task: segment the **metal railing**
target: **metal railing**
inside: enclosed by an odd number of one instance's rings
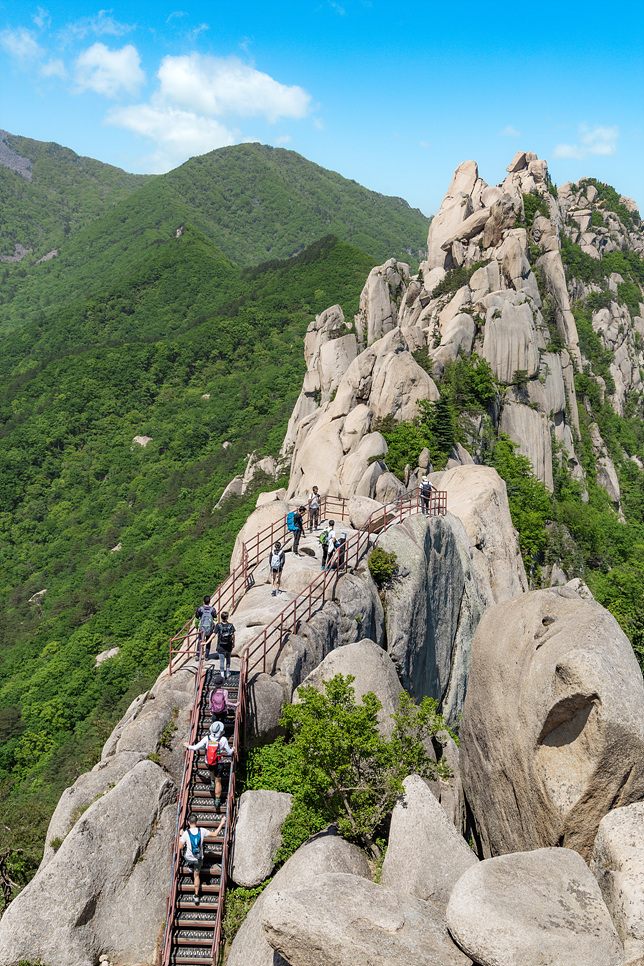
[[[277,540],[284,541],[290,532],[287,525],[288,513],[282,519],[265,527],[242,545],[242,560],[216,590],[210,595],[210,602],[218,616],[223,611],[232,612],[252,583],[252,574],[251,569],[258,565],[264,554],[268,555],[269,551]],[[198,629],[193,626],[194,618],[189,618],[187,622],[169,642],[169,674],[171,675],[175,665],[198,654]],[[336,518],[344,520],[348,518],[348,499],[342,497],[326,496],[320,498],[319,520]],[[309,522],[309,511],[307,506],[303,520],[305,529]],[[204,643],[209,647],[214,638],[214,634]]]
[[[332,553],[328,561],[326,569],[317,576],[268,624],[245,646],[244,653],[248,659],[248,674],[259,669],[266,672],[269,666],[269,654],[273,653],[271,662],[273,666],[284,645],[288,635],[296,632],[303,621],[310,620],[312,616],[334,593],[328,594],[328,588],[336,583],[341,572],[346,572],[349,567],[357,566],[360,559],[369,548],[372,535],[380,533],[388,526],[426,510],[429,516],[444,515],[447,511],[447,492],[434,490],[429,498],[421,498],[419,487],[402,496],[384,505],[373,512],[358,531]]]

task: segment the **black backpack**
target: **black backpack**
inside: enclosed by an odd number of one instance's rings
[[[202,605],[202,613],[199,622],[199,630],[205,633],[206,636],[210,636],[212,632],[214,623],[214,617],[213,608],[208,605]]]
[[[234,628],[232,624],[227,622],[220,625],[219,634],[218,633],[219,644],[222,649],[228,652],[232,652],[232,640],[234,632]]]

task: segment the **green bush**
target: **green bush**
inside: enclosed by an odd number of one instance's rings
[[[371,552],[368,559],[368,564],[369,570],[375,582],[380,586],[393,578],[397,568],[397,557],[395,553],[387,551],[379,547],[375,547]]]

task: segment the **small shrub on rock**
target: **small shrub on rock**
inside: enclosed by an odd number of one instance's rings
[[[395,553],[386,551],[381,548],[377,547],[371,553],[368,562],[369,571],[374,580],[379,586],[392,579],[397,568],[397,557]]]

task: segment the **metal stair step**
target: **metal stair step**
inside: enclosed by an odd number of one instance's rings
[[[214,925],[210,928],[179,928],[175,934],[175,940],[178,946],[193,945],[211,947],[214,933]]]
[[[216,914],[219,902],[219,894],[202,895],[199,907],[194,905],[194,896],[190,897],[187,895],[178,897],[178,909],[182,912],[189,911],[202,912],[209,912]]]
[[[201,966],[202,963],[211,962],[211,948],[192,946],[177,946],[173,951],[171,957],[170,962],[174,964],[181,964],[181,966]]]
[[[185,908],[180,910],[175,917],[175,929],[186,928],[203,928],[208,927],[214,929],[216,922],[217,915],[216,911],[209,911],[202,908],[201,905],[198,907],[193,905],[192,909]]]
[[[219,892],[220,884],[220,874],[208,875],[207,879],[204,878],[207,874],[206,870],[202,869],[202,875],[201,886],[202,892],[209,893]],[[180,875],[178,882],[178,888],[180,892],[192,892],[194,896],[194,884],[192,874]]]

